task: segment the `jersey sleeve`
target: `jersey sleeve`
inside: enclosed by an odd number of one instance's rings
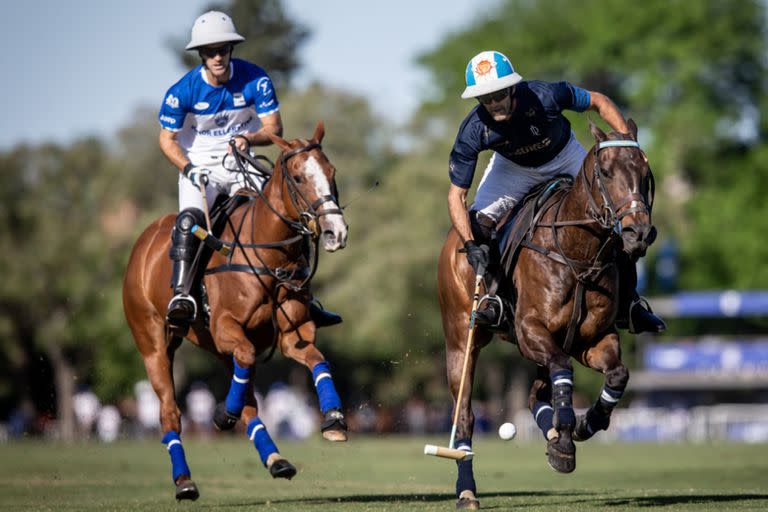
[[[473,124],[469,122],[469,117],[462,124],[457,135],[454,145],[450,154],[449,165],[449,175],[451,183],[463,189],[468,189],[471,187],[476,167],[479,152],[481,151],[480,134],[473,130]]]
[[[259,117],[263,117],[273,113],[279,110],[279,103],[274,86],[269,76],[265,73],[262,73],[248,84],[252,95],[256,112]]]
[[[553,84],[553,96],[558,106],[561,111],[566,109],[578,112],[584,112],[589,108],[590,102],[590,95],[589,91],[573,85],[564,81]]]
[[[187,113],[189,111],[188,100],[188,96],[179,84],[175,84],[167,92],[160,109],[158,116],[161,127],[170,131],[177,132],[181,130]]]

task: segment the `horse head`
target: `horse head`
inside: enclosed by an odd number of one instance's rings
[[[323,122],[319,122],[311,139],[307,140],[299,139],[288,141],[276,135],[269,134],[270,138],[281,150],[274,177],[282,191],[287,215],[316,236],[320,236],[325,250],[332,252],[346,247],[348,228],[341,209],[338,204],[338,194],[335,179],[336,170],[323,152],[321,144],[324,134]]]
[[[646,156],[637,143],[637,126],[631,118],[628,122],[630,133],[624,134],[613,132],[606,134],[590,120],[590,129],[596,141],[585,161],[584,175],[590,192],[588,209],[593,218],[605,228],[611,230],[622,239],[623,250],[633,259],[643,256],[656,237],[657,232],[651,221],[651,215],[655,182]]]

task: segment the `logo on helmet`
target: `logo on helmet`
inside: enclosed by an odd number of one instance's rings
[[[489,74],[493,70],[494,64],[487,60],[481,60],[476,66],[474,71],[477,76],[483,76]]]

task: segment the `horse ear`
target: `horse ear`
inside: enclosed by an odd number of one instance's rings
[[[291,149],[289,144],[286,140],[279,136],[268,131],[266,133],[269,138],[272,142],[283,150],[287,150]]]
[[[591,132],[597,141],[603,141],[607,140],[607,135],[593,122],[591,118],[589,120],[589,127]]]
[[[631,133],[632,137],[636,142],[637,140],[638,127],[632,118],[629,118],[627,123]]]
[[[321,143],[324,136],[324,125],[323,121],[319,121],[316,127],[312,138],[319,143]]]

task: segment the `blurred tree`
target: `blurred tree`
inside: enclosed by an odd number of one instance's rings
[[[279,90],[288,86],[292,75],[299,66],[298,50],[310,33],[305,27],[285,15],[281,0],[231,0],[233,1],[213,2],[199,14],[212,10],[224,11],[231,16],[238,32],[245,38],[244,42],[237,45],[234,52],[234,56],[251,62],[262,67],[267,71]],[[189,40],[189,35],[185,33],[184,37],[173,39],[172,44],[184,66],[192,68],[200,64],[200,59],[197,52],[183,50]]]

